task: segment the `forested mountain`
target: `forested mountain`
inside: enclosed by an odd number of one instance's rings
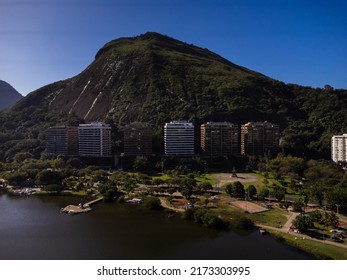
[[[94,121],[99,120],[111,123],[118,128],[131,122],[138,121],[150,123],[154,129],[156,142],[162,141],[162,132],[164,123],[171,120],[186,119],[194,122],[197,127],[205,121],[230,121],[240,124],[250,121],[268,121],[278,124],[283,134],[282,146],[285,153],[311,158],[330,158],[330,139],[333,134],[347,132],[347,90],[335,90],[327,85],[324,89],[316,89],[294,85],[289,85],[237,65],[206,49],[191,45],[157,33],[150,32],[133,38],[121,38],[108,43],[98,51],[93,62],[80,74],[67,80],[54,83],[34,91],[8,110],[0,113],[0,160],[11,159],[15,153],[23,149],[38,154],[44,148],[44,130],[51,125]]]
[[[22,95],[17,92],[11,85],[4,81],[0,80],[0,110],[1,110],[8,107],[12,105],[17,101],[22,98]]]

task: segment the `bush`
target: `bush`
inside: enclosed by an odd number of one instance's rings
[[[162,208],[161,203],[159,198],[155,197],[146,197],[145,200],[145,207],[152,210],[161,210]]]
[[[244,229],[249,230],[253,229],[254,225],[253,219],[252,221],[251,219],[244,217],[236,217],[233,222],[233,226],[238,229]]]
[[[188,208],[183,214],[183,218],[189,220],[202,224],[210,228],[221,230],[225,229],[227,227],[227,223],[220,218],[204,209],[200,208]]]

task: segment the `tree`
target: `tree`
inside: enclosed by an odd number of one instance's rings
[[[280,202],[284,199],[285,195],[285,191],[286,192],[284,188],[277,188],[279,189],[275,189],[273,193],[278,202]]]
[[[154,178],[153,180],[153,184],[157,186],[158,186],[164,183],[164,181],[162,179],[158,178]]]
[[[143,156],[137,156],[134,161],[133,165],[133,169],[138,172],[144,172],[150,169],[150,164],[148,158],[149,157]]]
[[[117,193],[118,190],[116,186],[114,186],[111,182],[107,182],[105,183],[100,183],[98,187],[99,192],[101,193],[105,202],[111,202],[116,197]]]
[[[241,182],[237,181],[238,182],[230,183],[229,183],[224,186],[226,193],[230,195],[231,196],[238,198],[244,198],[245,196],[245,192],[243,184]]]
[[[254,225],[254,221],[246,217],[240,216],[239,216],[234,218],[233,224],[236,228],[241,229],[245,229],[249,230],[253,229]]]
[[[14,171],[10,173],[4,173],[4,179],[6,179],[8,181],[9,185],[18,186],[24,187],[28,178],[28,176],[26,172],[22,172]]]
[[[306,232],[308,229],[313,227],[314,225],[312,219],[309,215],[305,215],[301,214],[294,219],[293,224],[298,230],[302,232]]]
[[[80,168],[81,166],[81,161],[77,158],[69,158],[67,161],[67,165],[68,165],[73,168]]]
[[[247,187],[247,192],[250,199],[254,199],[257,194],[257,190],[255,186],[253,185],[249,185],[248,189]]]
[[[326,200],[327,204],[330,209],[336,209],[337,212],[336,204],[340,206],[339,207],[340,212],[346,212],[347,210],[347,188],[345,184],[343,184],[339,183],[338,185],[332,188],[327,191]]]
[[[323,216],[321,212],[322,211],[316,210],[314,211],[313,211],[308,214],[311,218],[313,222],[319,222],[317,223],[321,222]]]
[[[98,169],[94,171],[93,172],[93,179],[95,182],[99,182],[99,181],[103,182],[107,181],[108,177],[108,172],[104,170]]]
[[[61,172],[57,171],[49,170],[43,170],[38,173],[36,177],[36,180],[38,184],[47,185],[54,184],[61,185],[63,177]]]
[[[144,203],[145,207],[152,210],[161,210],[162,208],[161,204],[160,199],[156,197],[150,196],[151,197],[146,197]]]
[[[132,192],[136,187],[137,185],[133,179],[132,178],[128,178],[123,182],[123,186],[125,190],[127,193],[128,194]]]
[[[13,160],[17,163],[21,163],[27,159],[29,159],[33,158],[33,155],[31,153],[25,152],[19,152],[21,153],[17,153],[14,157]]]
[[[303,211],[304,203],[302,199],[301,198],[299,199],[294,202],[293,202],[292,206],[294,211],[298,212],[302,212]]]
[[[195,188],[197,183],[195,179],[190,177],[179,178],[179,185],[181,188],[181,192],[184,197],[189,198],[190,198],[193,193],[194,189]]]
[[[264,200],[269,196],[269,192],[270,193],[268,188],[263,188],[259,191],[258,195],[258,199],[260,200]]]
[[[213,189],[212,184],[209,182],[203,182],[200,184],[198,184],[197,188],[202,192],[206,191],[211,190]]]
[[[328,212],[328,211],[324,213],[323,222],[324,225],[327,226],[338,227],[339,223],[339,219],[336,214],[335,212]]]

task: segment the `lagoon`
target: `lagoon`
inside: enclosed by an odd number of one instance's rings
[[[88,201],[75,197],[37,196],[22,197],[0,195],[0,260],[105,260],[112,259],[149,260],[154,259],[171,260],[193,259],[232,260],[281,260],[314,259],[313,255],[301,251],[285,243],[277,241],[270,235],[261,236],[257,230],[236,232],[230,231],[220,232],[203,227],[190,221],[183,220],[178,216],[169,218],[165,211],[152,211],[138,205],[134,205],[111,203],[100,203],[92,206],[93,210],[87,214],[69,215],[60,213],[60,209],[70,204],[75,204]]]

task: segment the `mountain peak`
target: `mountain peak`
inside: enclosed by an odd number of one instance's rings
[[[172,40],[177,41],[177,40],[166,35],[161,34],[157,32],[150,31],[143,34],[139,35],[133,38],[136,38],[134,39],[147,40]]]
[[[0,110],[1,110],[12,105],[17,101],[23,97],[8,83],[2,80],[0,80]]]
[[[111,49],[131,44],[135,44],[139,42],[151,44],[164,44],[162,43],[174,45],[172,44],[183,43],[179,41],[166,35],[165,35],[155,32],[146,32],[146,33],[133,37],[122,37],[111,41],[105,44],[97,53],[94,59],[98,59],[102,54],[107,52]]]

